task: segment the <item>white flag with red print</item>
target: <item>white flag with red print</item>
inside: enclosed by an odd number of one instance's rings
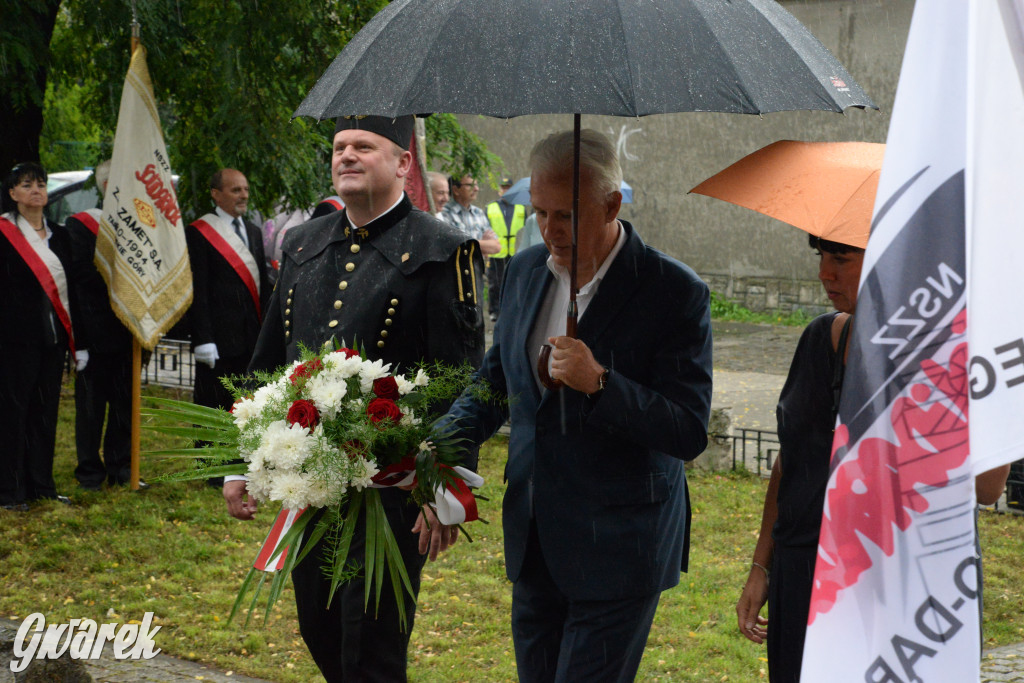
[[[145,49],[140,45],[133,53],[122,93],[109,179],[96,243],[95,264],[107,283],[113,310],[139,341],[142,347],[152,350],[161,336],[186,312],[192,300],[192,280],[182,223],[160,125],[156,102],[147,66]]]
[[[834,680],[937,683],[978,681],[980,649],[979,558],[976,545],[974,474],[1021,457],[1024,446],[1024,384],[1011,381],[1024,375],[1020,322],[1024,305],[1006,279],[1022,243],[1007,227],[1020,215],[1010,205],[1011,190],[996,202],[996,177],[1019,178],[1024,155],[1021,81],[1017,69],[1021,42],[1010,42],[1004,20],[1022,0],[921,0],[915,8],[890,127],[871,236],[864,263],[822,523],[801,680],[807,683]]]

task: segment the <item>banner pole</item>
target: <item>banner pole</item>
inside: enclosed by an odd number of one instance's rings
[[[141,420],[141,346],[137,337],[132,334],[132,402],[131,425],[130,476],[130,489],[137,492],[140,487],[140,442]],[[140,26],[137,20],[135,0],[132,0],[131,44],[130,48],[132,56],[140,44]]]

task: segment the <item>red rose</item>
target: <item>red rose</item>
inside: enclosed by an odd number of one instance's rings
[[[383,398],[375,398],[368,403],[366,411],[370,418],[375,423],[379,423],[386,420],[393,422],[398,422],[401,418],[403,414],[397,405],[391,400]]]
[[[298,424],[311,430],[319,423],[320,417],[318,410],[312,402],[305,400],[296,400],[292,404],[287,413],[287,420],[291,425]]]
[[[387,376],[373,380],[373,392],[377,397],[394,401],[400,398],[397,382],[393,376]]]
[[[319,357],[298,366],[294,369],[289,378],[293,385],[297,385],[302,380],[307,379],[312,376],[314,372],[322,369],[322,363]]]
[[[346,359],[359,356],[359,353],[353,349],[345,347],[337,350],[336,353],[343,353]]]

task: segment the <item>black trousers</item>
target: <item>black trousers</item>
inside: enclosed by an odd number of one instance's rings
[[[799,683],[817,552],[817,547],[790,547],[777,545],[774,549],[770,581],[768,588],[768,620],[767,653],[770,683]]]
[[[55,498],[57,494],[52,472],[61,383],[67,349],[62,346],[26,346],[0,345],[0,436],[0,494],[0,505],[18,504],[41,498]]]
[[[633,598],[613,600],[571,600],[560,591],[552,579],[538,541],[535,527],[531,524],[523,568],[513,587],[512,630],[519,681],[526,683],[581,681],[589,683],[630,683],[635,679],[660,597],[660,592]]]
[[[324,554],[331,546],[322,539],[292,572],[301,635],[327,683],[400,683],[406,681],[407,649],[414,620],[415,600],[404,591],[406,622],[403,629],[389,578],[385,578],[378,611],[374,610],[375,592],[371,589],[369,606],[364,607],[364,573],[339,587],[329,605],[330,581],[324,575],[322,568]],[[417,506],[400,502],[408,499],[408,495],[395,489],[382,490],[387,517],[404,562],[414,593],[418,595],[421,571],[426,558],[418,552],[418,536],[410,532],[418,514]],[[350,548],[349,563],[362,567],[365,550],[364,516],[360,516]]]
[[[91,352],[87,367],[77,374],[75,389],[76,418],[75,423],[78,464],[75,470],[75,478],[84,486],[100,486],[106,478],[113,484],[127,483],[130,477],[131,397],[131,371],[132,355],[130,347],[126,352]],[[102,460],[100,454],[101,442],[103,447]]]
[[[500,296],[506,265],[509,258],[500,258],[490,257],[488,261],[487,275],[488,287],[488,313],[496,315],[500,312]]]
[[[222,357],[216,360],[214,368],[210,368],[203,363],[195,363],[195,371],[193,397],[193,403],[209,407],[219,407],[229,411],[234,402],[234,397],[222,384],[221,377],[245,375],[252,353],[236,356]]]

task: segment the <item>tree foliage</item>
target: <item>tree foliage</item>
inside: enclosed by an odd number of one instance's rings
[[[3,133],[3,143],[0,147],[0,169],[3,175],[17,162],[39,160],[38,142],[42,123],[42,111],[50,62],[49,45],[61,0],[4,0],[0,17],[0,83],[4,84],[0,104],[0,129]]]
[[[426,118],[427,145],[431,164],[441,171],[449,175],[460,178],[467,174],[472,176],[482,183],[486,182],[493,187],[497,187],[497,179],[495,174],[504,167],[501,158],[489,151],[484,141],[475,134],[462,127],[453,114],[441,113]]]
[[[172,166],[181,177],[178,199],[186,216],[199,215],[210,208],[208,178],[220,167],[239,168],[249,179],[252,206],[267,215],[277,207],[306,208],[331,193],[329,162],[332,123],[290,118],[292,113],[322,72],[359,28],[387,3],[383,0],[291,0],[284,2],[265,0],[134,0]],[[52,75],[63,87],[84,89],[82,101],[103,132],[104,142],[113,140],[122,87],[129,60],[131,0],[65,0],[51,46],[53,53]],[[438,150],[441,169],[472,168],[480,177],[491,177],[500,163],[481,140],[457,126],[454,117],[434,117],[444,124],[428,124],[428,146]]]

